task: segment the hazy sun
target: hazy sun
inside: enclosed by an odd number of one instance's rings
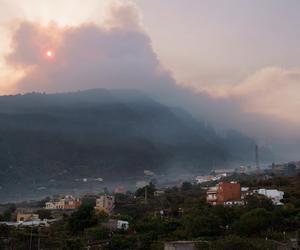
[[[53,57],[53,52],[51,50],[47,50],[49,51],[46,51],[46,56],[50,58]]]

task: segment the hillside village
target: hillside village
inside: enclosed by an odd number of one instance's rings
[[[275,246],[279,249],[298,249],[298,229],[300,225],[300,217],[299,168],[296,163],[290,164],[274,165],[258,173],[254,171],[246,173],[236,170],[217,170],[212,172],[210,176],[195,177],[193,182],[181,182],[177,186],[157,187],[151,182],[133,192],[127,190],[122,186],[116,187],[114,191],[100,194],[87,194],[77,197],[71,195],[49,198],[41,201],[16,204],[7,204],[2,206],[4,210],[1,217],[0,227],[7,246],[18,246],[18,239],[24,232],[33,231],[24,246],[31,244],[32,249],[38,249],[42,245],[44,249],[58,241],[57,245],[70,244],[79,247],[71,249],[80,249],[84,246],[88,246],[92,249],[133,249],[125,247],[129,244],[138,247],[141,243],[143,247],[134,249],[210,249],[219,241],[233,241],[229,244],[243,244],[247,250],[249,246],[249,240],[258,242],[263,250],[268,245]],[[251,231],[251,224],[247,228],[243,228],[244,223],[253,223],[253,229],[257,227],[256,223],[260,224],[258,231]],[[145,240],[141,242],[139,237],[151,237],[152,242],[149,246]],[[59,241],[62,227],[68,230],[61,233],[69,240]],[[195,220],[189,221],[193,216]]]

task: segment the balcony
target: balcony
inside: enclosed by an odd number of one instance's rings
[[[215,194],[208,194],[206,198],[206,199],[208,202],[212,202],[217,201],[217,195]]]

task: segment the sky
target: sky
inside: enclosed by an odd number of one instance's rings
[[[134,88],[142,90],[170,105],[182,106],[197,116],[219,127],[236,128],[263,143],[285,140],[300,139],[300,118],[297,112],[300,108],[300,51],[298,47],[300,43],[299,14],[300,4],[298,0],[176,0],[54,0],[0,0],[0,94],[24,93],[34,91],[54,92],[79,90],[99,87],[110,88]]]

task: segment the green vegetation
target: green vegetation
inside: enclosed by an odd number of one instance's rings
[[[89,205],[83,205],[79,207],[77,211],[72,214],[68,220],[68,227],[69,231],[73,234],[77,234],[82,232],[87,228],[93,227],[93,226],[97,225],[97,218],[95,212],[94,207]]]
[[[11,220],[13,216],[13,212],[15,211],[16,207],[14,205],[10,205],[2,214],[1,216],[0,214],[0,221],[9,221]]]
[[[146,205],[144,197],[145,189],[140,189],[134,194],[120,195],[116,196],[116,207],[114,213],[109,216],[102,212],[97,214],[91,204],[84,204],[75,212],[47,228],[37,229],[17,229],[0,226],[0,234],[3,239],[8,239],[5,246],[16,246],[20,249],[28,249],[31,237],[32,249],[36,249],[39,241],[42,249],[83,249],[88,246],[92,249],[106,249],[125,250],[137,249],[150,250],[163,249],[163,242],[177,240],[195,240],[199,249],[235,249],[239,250],[248,249],[260,250],[267,249],[273,249],[280,244],[286,244],[291,238],[295,238],[299,234],[300,222],[300,177],[282,177],[264,181],[251,180],[242,184],[254,187],[278,187],[286,193],[284,198],[285,206],[275,207],[269,200],[260,196],[248,197],[246,206],[210,206],[205,201],[205,191],[199,185],[183,184],[181,188],[172,188],[165,190],[165,193],[158,196],[154,195],[155,187],[152,183],[147,187],[148,201]],[[130,227],[127,231],[118,230],[112,232],[105,225],[109,218],[129,221]]]

